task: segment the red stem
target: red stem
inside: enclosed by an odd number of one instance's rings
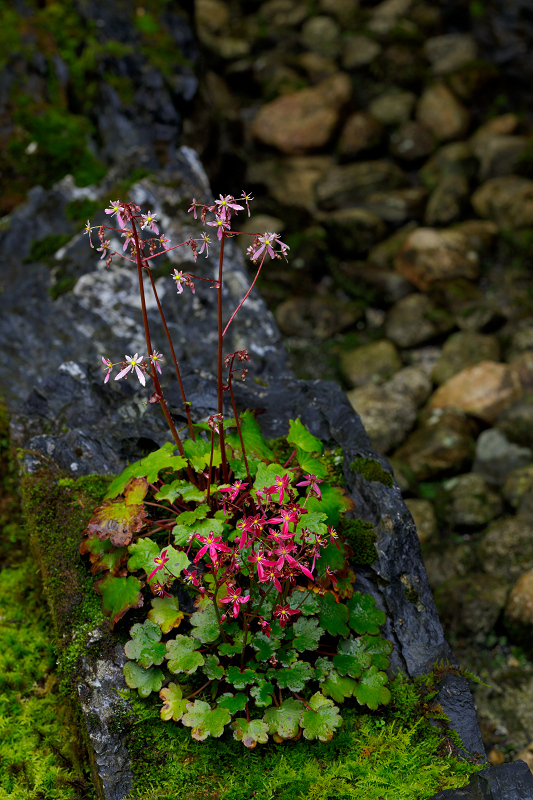
[[[132,213],[131,219],[133,236],[135,240],[136,258],[143,322],[149,359],[153,353],[150,336],[147,314],[142,270],[141,249],[135,219]],[[160,384],[157,375],[157,371],[154,363],[150,360],[152,378],[156,392],[159,397],[159,401],[168,425],[175,442],[180,455],[185,456],[184,449],[164,398]]]
[[[223,267],[223,260],[225,236],[224,231],[222,233],[219,262],[218,293],[218,412],[221,416],[219,426],[219,431],[221,454],[222,463],[221,464],[223,479],[226,483],[228,479],[228,470],[225,449],[223,421],[223,376],[222,372],[223,364],[223,339],[225,331],[222,330],[222,289]]]
[[[251,292],[256,282],[262,268],[265,256],[264,254],[259,267],[259,268],[248,290],[242,300],[237,307],[230,318],[222,334],[223,337],[226,333],[231,323]]]

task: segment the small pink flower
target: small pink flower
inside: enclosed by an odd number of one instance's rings
[[[104,381],[104,383],[107,383],[109,379],[113,366],[112,362],[106,358],[102,357],[102,361],[107,371]]]
[[[170,241],[165,235],[161,235],[158,240],[161,245],[165,251],[169,249]]]
[[[98,252],[101,252],[100,260],[101,260],[107,257],[107,250],[109,249],[110,245],[110,241],[108,240],[102,240],[101,244],[102,246],[98,248],[96,248]]]
[[[233,603],[233,614],[234,618],[237,618],[239,613],[239,605],[247,602],[250,598],[249,594],[244,597],[241,597],[241,588],[236,588],[232,587],[229,591],[228,596],[220,599],[220,602],[225,603]]]
[[[215,220],[206,224],[217,228],[217,239],[222,240],[223,232],[230,229],[230,223],[226,219],[219,215],[216,215]]]
[[[248,216],[250,217],[249,201],[251,201],[254,199],[251,194],[246,193],[243,189],[242,194],[243,195],[239,199],[244,201],[248,212]]]
[[[232,549],[223,544],[221,536],[216,537],[212,530],[206,537],[196,534],[196,538],[204,545],[199,551],[194,560],[196,564],[208,550],[212,562],[216,563],[218,559],[218,552],[231,552]]]
[[[236,204],[234,196],[228,195],[223,197],[221,193],[219,196],[220,198],[219,200],[215,200],[215,204],[219,206],[218,211],[219,216],[226,220],[230,219],[231,212],[230,209],[236,211],[243,210],[243,206]]]
[[[183,284],[187,281],[182,271],[175,269],[173,274],[170,275],[176,282],[178,295],[183,292]]]
[[[110,208],[105,209],[105,213],[109,215],[115,215],[116,213],[118,223],[121,228],[123,228],[125,223],[123,216],[123,212],[122,203],[118,200],[116,201],[110,201]]]
[[[197,219],[196,209],[198,204],[197,203],[195,198],[193,198],[192,203],[189,209],[188,208],[188,213],[190,213],[190,211],[194,211],[193,212],[194,219]]]
[[[115,380],[119,380],[127,375],[131,371],[135,370],[136,375],[140,383],[144,386],[146,385],[146,380],[141,368],[143,365],[143,357],[139,357],[137,353],[133,357],[125,355],[125,362],[127,365],[115,378]]]
[[[228,487],[223,487],[219,488],[219,492],[226,492],[230,493],[229,500],[230,502],[234,502],[240,491],[246,487],[249,483],[243,483],[237,480],[232,486]]]
[[[133,235],[131,231],[127,231],[123,233],[120,236],[125,238],[125,241],[123,245],[123,253],[128,248],[131,242],[132,238]]]
[[[153,350],[151,357],[150,355],[150,360],[155,366],[160,375],[161,373],[161,369],[160,362],[163,358],[162,354],[155,350]]]
[[[160,597],[169,597],[171,596],[165,589],[164,585],[157,581],[152,588],[152,592],[157,596]]]
[[[91,232],[92,228],[88,219],[85,226],[84,235],[87,234],[89,235],[89,240],[91,248],[95,249],[91,239]]]
[[[262,619],[260,621],[261,630],[269,639],[272,629],[270,625],[266,620]]]
[[[141,229],[143,229],[147,227],[153,231],[154,233],[159,234],[159,229],[155,223],[156,215],[150,211],[145,215],[141,215],[142,222]]]
[[[300,486],[309,486],[311,487],[309,491],[310,495],[314,493],[321,500],[321,491],[317,484],[323,482],[323,480],[314,475],[309,474],[305,480],[300,482],[295,485]]]
[[[291,609],[289,604],[284,605],[278,604],[274,611],[274,617],[279,618],[281,627],[284,628],[290,620],[291,616],[296,615],[301,613],[300,611],[295,609]]]
[[[164,566],[169,559],[169,557],[167,553],[167,549],[164,549],[159,556],[154,558],[154,562],[156,565],[152,572],[148,576],[147,580],[149,581],[158,571],[164,568]]]
[[[189,572],[188,570],[183,570],[183,576],[185,576],[185,581],[186,583],[194,585],[195,587],[199,587],[199,582],[197,576],[197,570]]]
[[[250,255],[252,261],[256,261],[263,252],[268,254],[272,258],[278,258],[279,254],[275,252],[273,248],[277,245],[280,247],[280,252],[286,259],[286,251],[290,249],[287,245],[279,241],[279,234],[266,232],[263,236],[258,236],[258,243],[259,247],[253,249]]]
[[[277,475],[275,477],[275,481],[273,485],[265,489],[265,492],[269,495],[274,495],[279,489],[279,503],[282,504],[290,482],[290,477],[287,473],[285,476],[281,477]]]
[[[209,235],[204,232],[204,233],[201,234],[201,242],[202,242],[200,250],[198,251],[200,255],[201,254],[203,253],[205,248],[205,257],[207,258],[209,254],[209,250],[208,250],[210,242],[211,242]]]

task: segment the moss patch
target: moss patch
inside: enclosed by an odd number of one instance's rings
[[[375,545],[377,538],[373,524],[359,519],[353,520],[342,519],[340,527],[340,531],[354,552],[354,561],[358,564],[371,564],[375,561],[377,556]]]
[[[8,422],[6,410],[0,405],[0,722],[0,797],[12,800],[90,800],[96,796],[88,777],[75,707],[60,690],[60,676],[57,671],[54,629],[43,597],[41,579],[34,559],[29,552],[29,539],[22,524],[17,475],[9,447]]]
[[[357,458],[350,464],[350,468],[352,471],[362,475],[366,480],[374,482],[379,482],[388,487],[393,487],[393,477],[389,472],[385,471],[378,460],[367,458]]]
[[[132,704],[128,740],[134,761],[135,781],[129,800],[147,800],[157,794],[158,800],[242,800],[249,798],[256,800],[373,800],[380,796],[387,800],[424,800],[439,790],[466,785],[469,774],[481,768],[442,753],[444,737],[430,724],[429,717],[442,715],[427,702],[427,689],[423,678],[413,685],[401,673],[392,682],[393,704],[383,713],[361,715],[354,709],[344,713],[345,725],[330,743],[298,741],[260,746],[248,752],[228,736],[199,743],[192,740],[188,731],[179,726],[162,722],[159,716],[159,700],[140,701],[134,692],[125,693]]]

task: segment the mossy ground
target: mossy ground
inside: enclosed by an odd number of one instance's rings
[[[125,734],[132,757],[135,782],[129,800],[274,800],[377,800],[425,800],[441,789],[464,785],[477,766],[454,758],[454,742],[430,725],[427,702],[420,704],[420,686],[415,686],[400,676],[393,683],[393,703],[384,712],[363,714],[353,708],[344,712],[345,724],[330,743],[299,741],[247,750],[228,734],[219,739],[196,742],[182,726],[160,720],[160,702],[156,694],[141,702],[135,692],[124,692],[132,707],[128,713],[117,703],[116,728]],[[81,652],[85,650],[85,634],[103,621],[99,599],[92,590],[92,580],[78,556],[80,534],[107,487],[109,479],[94,475],[75,480],[45,470],[24,481],[25,509],[47,596],[53,610],[51,619],[44,610],[35,560],[28,555],[26,538],[18,541],[0,582],[0,608],[5,602],[16,619],[26,620],[14,630],[8,624],[1,627],[3,659],[11,659],[11,665],[3,663],[4,682],[12,682],[3,712],[4,728],[11,732],[0,743],[9,749],[11,762],[0,788],[17,800],[65,800],[95,797],[87,781],[79,719],[66,697],[74,682]],[[53,671],[57,651],[61,672]]]
[[[134,759],[135,783],[128,800],[252,800],[375,800],[424,800],[440,790],[465,785],[471,773],[479,768],[447,754],[454,749],[453,742],[440,734],[421,713],[418,688],[400,675],[392,682],[393,704],[384,712],[363,715],[354,710],[343,710],[344,726],[329,743],[300,741],[257,746],[254,750],[246,750],[227,734],[219,740],[194,741],[182,726],[161,721],[159,715],[160,703],[156,697],[141,702],[134,692],[125,693],[132,704],[134,715],[125,721],[130,750]]]
[[[29,551],[29,538],[22,523],[15,468],[10,456],[6,412],[0,404],[0,740],[0,798],[12,800],[90,800],[96,796],[88,778],[74,705],[61,689],[61,676],[56,667],[55,633],[43,594],[39,570]]]

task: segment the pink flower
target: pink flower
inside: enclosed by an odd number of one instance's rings
[[[169,597],[171,596],[165,589],[164,585],[157,581],[152,588],[152,592],[157,596],[160,597]]]
[[[150,360],[155,366],[160,375],[161,373],[161,369],[160,362],[163,358],[162,354],[155,350],[153,350],[151,357],[150,355]]]
[[[275,477],[275,481],[273,485],[269,487],[265,488],[265,492],[269,495],[274,495],[279,489],[279,504],[283,503],[284,498],[289,486],[290,481],[290,477],[287,473],[285,476],[281,477],[277,475]]]
[[[149,581],[159,570],[163,569],[164,566],[169,559],[169,557],[167,553],[167,549],[164,549],[159,556],[154,558],[154,562],[156,565],[152,572],[148,576],[147,580]]]
[[[173,274],[170,275],[176,282],[178,295],[183,292],[183,284],[187,281],[182,271],[175,269]]]
[[[208,248],[211,241],[209,235],[204,232],[204,233],[201,234],[201,240],[202,244],[200,250],[198,251],[200,255],[201,254],[203,253],[205,248],[205,257],[207,258],[209,254]]]
[[[247,559],[250,564],[256,564],[258,576],[260,581],[264,580],[266,574],[265,567],[272,567],[276,566],[275,562],[269,560],[265,557],[265,553],[262,551],[256,552],[258,553],[253,552]]]
[[[197,570],[189,572],[188,570],[183,570],[183,575],[186,583],[194,585],[195,587],[199,587],[199,582],[197,576]]]
[[[125,221],[123,217],[123,213],[122,204],[119,200],[115,201],[110,201],[110,208],[104,210],[107,215],[112,215],[116,214],[118,223],[121,228],[124,228]]]
[[[215,200],[215,204],[219,206],[218,213],[222,219],[229,220],[231,215],[231,211],[229,209],[236,211],[243,210],[243,206],[237,204],[234,197],[230,195],[224,197],[220,194],[220,200]]]
[[[97,251],[102,253],[101,257],[100,255],[100,260],[101,260],[107,257],[107,250],[109,249],[110,245],[110,241],[108,240],[102,240],[101,243],[101,247],[97,248]]]
[[[284,628],[290,620],[292,615],[296,615],[301,613],[300,611],[295,609],[291,609],[289,604],[284,605],[278,604],[274,611],[274,617],[279,618],[281,627]]]
[[[123,233],[120,235],[125,238],[125,241],[123,245],[123,253],[127,249],[130,244],[133,235],[131,231],[127,231]]]
[[[269,638],[270,638],[270,634],[272,629],[270,625],[266,620],[262,619],[260,621],[261,631]]]
[[[144,359],[136,354],[132,357],[126,355],[124,363],[128,365],[115,377],[115,380],[119,380],[127,375],[131,371],[135,370],[136,375],[140,383],[144,386],[146,385],[146,380],[141,368],[144,364]]]
[[[245,202],[248,213],[249,218],[250,216],[249,201],[251,201],[254,199],[251,194],[246,193],[243,189],[241,198],[238,198]]]
[[[158,240],[161,245],[165,251],[169,249],[170,241],[165,235],[161,235]]]
[[[321,500],[321,493],[318,483],[323,482],[323,480],[314,475],[310,474],[307,477],[307,479],[296,484],[298,486],[309,486],[311,487],[309,491],[310,494],[315,494]]]
[[[272,249],[277,245],[279,245],[281,254],[286,258],[286,251],[290,248],[279,240],[279,234],[266,232],[263,236],[259,236],[257,240],[259,246],[255,250],[252,246],[252,250],[250,253],[250,257],[252,261],[256,261],[262,253],[268,253],[272,259],[280,256]]]
[[[195,198],[193,198],[192,203],[189,209],[188,210],[188,214],[190,211],[194,211],[193,212],[194,219],[197,219],[196,210],[198,204],[197,203]]]
[[[230,223],[226,219],[219,215],[215,215],[215,221],[209,222],[206,224],[217,228],[217,238],[221,241],[224,231],[230,229]]]
[[[271,581],[279,593],[283,591],[279,580],[282,574],[280,570],[275,567],[277,566],[273,566],[268,568],[264,575],[264,577],[259,579],[263,584],[264,582]]]
[[[104,381],[104,383],[107,383],[109,379],[113,366],[112,362],[109,360],[102,357],[102,361],[107,371]]]
[[[155,223],[156,215],[150,211],[145,215],[141,215],[142,222],[141,229],[143,229],[147,227],[151,229],[154,233],[159,234],[159,229]]]
[[[91,236],[91,232],[92,228],[88,219],[85,226],[84,235],[87,234],[89,235],[89,240],[91,248],[94,248],[94,245],[92,243]]]
[[[295,548],[294,541],[290,544],[280,544],[275,550],[274,548],[273,554],[278,555],[279,557],[276,563],[276,568],[280,570],[284,567],[286,561],[291,567],[296,567],[298,563],[290,554]]]
[[[337,542],[339,536],[334,528],[330,526],[328,526],[328,532],[330,536],[330,542],[335,545],[338,549],[340,549],[339,545]]]
[[[246,487],[249,483],[243,483],[240,481],[236,481],[233,486],[227,487],[220,487],[219,490],[221,492],[226,492],[230,493],[228,500],[233,503],[240,491]]]
[[[212,530],[206,537],[196,534],[197,539],[205,545],[199,550],[199,551],[194,560],[195,564],[208,551],[212,562],[216,563],[218,559],[218,552],[231,552],[231,549],[222,543],[222,536],[216,536]]]
[[[220,599],[220,602],[225,603],[233,603],[233,614],[234,618],[237,618],[239,613],[239,604],[246,603],[250,598],[249,594],[244,597],[241,597],[241,588],[236,588],[232,587],[229,591],[228,596]]]

